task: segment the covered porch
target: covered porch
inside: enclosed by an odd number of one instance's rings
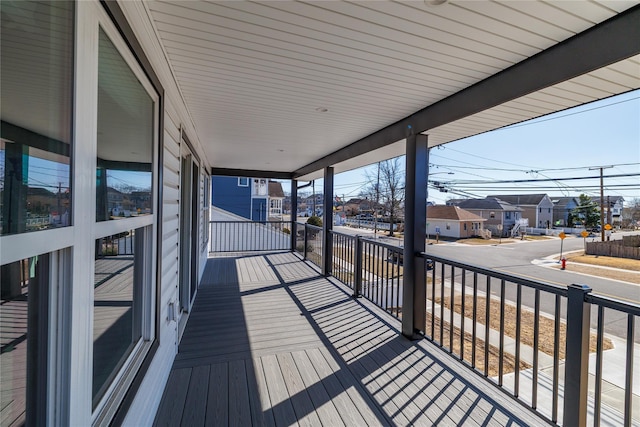
[[[186,327],[155,421],[156,425],[375,425],[538,425],[546,422],[470,370],[466,369],[434,344],[426,340],[411,342],[400,334],[400,321],[365,298],[353,298],[351,289],[332,277],[323,277],[317,267],[291,252],[256,253],[209,257],[191,316]]]

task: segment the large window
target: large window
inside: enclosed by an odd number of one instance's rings
[[[70,166],[73,81],[73,24],[74,8],[72,2],[41,2],[2,1],[2,14],[0,44],[0,100],[0,235],[14,234],[71,225],[71,191]]]
[[[126,59],[106,31],[100,28],[98,51],[98,78],[96,188],[96,227],[93,305],[93,358],[92,392],[93,408],[99,413],[109,412],[118,403],[115,397],[121,394],[115,390],[128,386],[129,379],[122,372],[134,370],[148,348],[153,332],[154,241],[154,182],[157,111],[156,95],[138,68]]]
[[[143,70],[104,8],[117,6],[96,1],[1,1],[0,74],[0,283],[0,426],[109,424],[153,347],[156,334],[157,217],[158,197],[159,108],[162,89],[152,70]]]
[[[154,103],[142,85],[106,34],[100,29],[99,41],[98,108],[97,157],[96,220],[101,221],[143,215],[152,213],[152,178]]]

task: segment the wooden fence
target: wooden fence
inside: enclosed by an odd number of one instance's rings
[[[627,246],[623,245],[622,241],[612,241],[608,242],[586,242],[586,254],[591,255],[606,256],[622,258],[635,259],[640,260],[640,247]]]

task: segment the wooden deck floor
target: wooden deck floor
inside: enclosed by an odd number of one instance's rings
[[[317,270],[290,253],[210,258],[155,420],[157,426],[240,425],[272,426],[305,425],[317,426],[406,425],[464,425],[475,426],[542,425],[543,421],[426,341],[410,342],[398,334],[400,323],[365,300],[351,298],[347,289],[337,282],[321,277]]]

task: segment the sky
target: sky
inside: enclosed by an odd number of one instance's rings
[[[430,181],[439,181],[450,191],[444,192],[429,187],[428,200],[440,204],[451,198],[482,197],[493,194],[522,194],[545,193],[552,197],[588,195],[599,197],[600,170],[591,168],[608,167],[603,169],[605,196],[623,196],[627,202],[640,196],[640,89],[631,92],[497,130],[435,147],[430,150]],[[335,175],[334,194],[347,199],[355,197],[368,185],[366,167]],[[495,181],[536,180],[547,179],[547,182],[530,182],[500,183]],[[316,180],[316,192],[322,192],[322,180]],[[375,175],[376,165],[367,167]],[[568,178],[596,177],[593,179],[567,179]]]

